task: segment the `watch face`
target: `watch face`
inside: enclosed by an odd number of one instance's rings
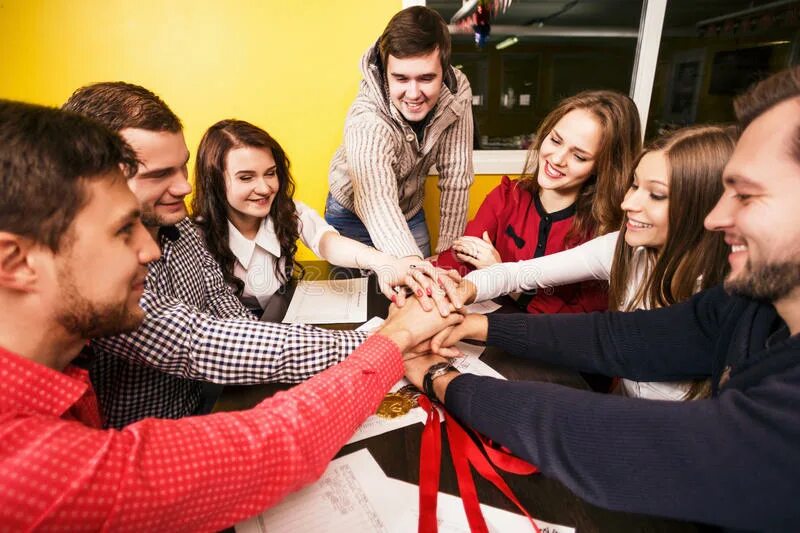
[[[448,367],[451,366],[450,363],[446,362],[441,362],[435,364],[428,368],[427,372],[425,373],[431,374],[437,371]]]

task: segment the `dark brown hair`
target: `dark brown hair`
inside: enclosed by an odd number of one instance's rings
[[[800,97],[800,66],[795,66],[776,73],[750,87],[747,92],[734,99],[734,108],[739,124],[742,130],[758,117],[779,103],[794,98]],[[794,142],[791,148],[791,155],[800,163],[800,123],[793,137]]]
[[[688,299],[700,289],[704,289],[720,284],[727,270],[726,249],[722,233],[704,230],[704,219],[722,195],[722,172],[733,151],[736,140],[729,128],[711,125],[682,128],[656,140],[642,154],[639,159],[649,152],[663,151],[669,167],[669,182],[668,229],[666,241],[659,249],[646,249],[648,267],[645,277],[630,301],[625,301],[629,290],[634,249],[625,242],[626,227],[622,227],[615,252],[610,282],[610,309],[628,311],[644,306],[648,308],[665,307]],[[631,174],[628,185],[634,181]]]
[[[159,97],[144,87],[124,82],[105,82],[88,85],[77,89],[62,107],[62,109],[73,111],[97,120],[116,132],[126,128],[136,128],[153,131],[166,131],[174,133],[182,131],[182,125],[179,119]]]
[[[423,6],[412,6],[401,11],[393,16],[379,39],[379,50],[382,63],[385,69],[390,55],[399,58],[415,57],[428,54],[438,48],[443,74],[449,68],[451,52],[451,38],[447,25],[439,13]]]
[[[595,157],[595,173],[583,184],[576,201],[576,212],[573,223],[565,239],[567,246],[573,246],[594,236],[605,234],[618,229],[622,218],[620,205],[626,191],[627,181],[633,170],[635,157],[641,149],[641,129],[639,115],[634,103],[628,96],[612,91],[585,91],[561,101],[556,108],[547,115],[538,128],[535,141],[529,150],[519,185],[533,194],[539,194],[540,188],[537,180],[538,168],[538,153],[544,141],[558,122],[571,111],[581,109],[588,111],[598,119],[603,133],[601,145]]]
[[[279,189],[272,203],[269,215],[273,220],[282,255],[285,259],[282,271],[280,261],[275,263],[275,275],[282,285],[286,284],[297,269],[297,275],[302,276],[303,268],[294,261],[299,233],[298,217],[293,200],[295,185],[289,169],[291,164],[280,144],[261,128],[242,120],[223,120],[211,126],[205,133],[199,145],[195,171],[195,193],[191,204],[194,221],[203,229],[208,249],[220,265],[226,282],[236,288],[237,294],[241,295],[245,283],[233,274],[235,259],[229,245],[225,169],[226,158],[231,149],[243,147],[253,147],[270,151],[275,161],[277,175],[279,179]]]
[[[0,230],[26,237],[57,252],[74,218],[87,201],[86,181],[115,175],[120,177],[133,175],[138,164],[132,150],[119,136],[100,124],[78,114],[26,103],[0,100]]]

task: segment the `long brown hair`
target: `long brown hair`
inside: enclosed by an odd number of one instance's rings
[[[651,308],[668,306],[688,299],[695,293],[721,283],[728,271],[727,250],[722,233],[704,230],[704,219],[717,202],[722,192],[722,172],[733,151],[738,133],[735,128],[715,126],[694,126],[677,130],[658,139],[641,154],[636,163],[649,151],[663,151],[670,170],[667,240],[660,249],[646,248],[640,252],[645,254],[645,275],[630,301],[625,301],[629,290],[635,250],[625,242],[626,227],[622,226],[615,250],[610,277],[609,306],[611,310],[630,311],[642,306]],[[707,379],[693,380],[683,399],[695,399],[709,397],[711,384]],[[631,174],[629,185],[634,180]]]
[[[602,143],[596,156],[593,175],[583,184],[576,200],[576,213],[571,227],[565,239],[568,246],[572,246],[592,237],[615,231],[621,223],[622,213],[620,206],[625,193],[628,179],[634,167],[634,159],[641,149],[641,127],[638,112],[633,101],[625,95],[612,91],[584,91],[561,101],[555,109],[548,114],[539,126],[534,144],[529,149],[519,186],[535,194],[539,194],[540,188],[537,180],[538,168],[538,154],[542,144],[561,118],[573,110],[583,109],[593,114],[599,121],[602,131]]]
[[[223,120],[211,126],[205,133],[199,145],[195,173],[195,192],[191,206],[194,219],[204,232],[207,245],[210,252],[220,265],[226,282],[234,287],[240,296],[245,284],[233,274],[235,257],[229,246],[226,187],[225,182],[225,163],[227,155],[232,148],[251,147],[269,150],[273,156],[279,181],[279,188],[273,201],[268,216],[272,217],[282,256],[286,260],[282,266],[280,261],[275,262],[275,276],[283,286],[290,280],[296,268],[302,277],[302,267],[294,262],[299,234],[298,216],[292,199],[295,185],[289,169],[290,163],[281,145],[265,131],[250,123],[239,120]]]
[[[735,132],[730,128],[712,125],[682,128],[658,139],[643,152],[637,161],[648,152],[662,150],[670,168],[669,187],[668,230],[665,244],[658,249],[646,248],[647,275],[630,301],[625,301],[629,289],[634,249],[625,242],[626,227],[622,227],[616,247],[610,279],[609,301],[610,309],[628,311],[643,306],[651,308],[668,306],[687,299],[700,289],[705,289],[721,283],[727,270],[726,247],[721,233],[706,231],[703,224],[704,219],[717,202],[722,192],[721,174],[735,147]],[[634,181],[631,173],[628,186]]]

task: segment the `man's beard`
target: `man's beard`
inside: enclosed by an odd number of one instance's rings
[[[143,207],[141,214],[141,221],[144,226],[148,228],[159,228],[163,226],[167,225],[163,219],[157,215],[155,213],[153,208],[147,208]]]
[[[62,290],[61,308],[56,317],[57,322],[69,333],[83,339],[110,336],[131,331],[139,327],[144,317],[143,311],[137,306],[135,310],[129,309],[127,301],[117,302],[92,302],[81,295],[75,286],[71,272],[63,272],[59,279]]]
[[[752,262],[748,261],[744,273],[731,280],[726,280],[724,286],[729,292],[753,299],[774,302],[785,298],[800,285],[800,262],[783,262],[767,264],[753,268]]]

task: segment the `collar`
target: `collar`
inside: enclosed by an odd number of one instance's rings
[[[4,410],[10,408],[16,411],[34,414],[45,414],[61,417],[89,390],[88,371],[71,365],[61,372],[32,361],[0,347],[0,382],[4,388],[0,401],[0,405]]]
[[[232,252],[243,267],[247,268],[250,264],[256,245],[278,258],[281,254],[280,244],[276,234],[272,217],[268,216],[263,219],[256,236],[254,240],[247,239],[240,232],[230,221],[228,221],[229,239],[229,245]]]
[[[179,229],[174,225],[168,226],[161,226],[158,231],[159,242],[166,240],[173,242],[177,241],[180,237],[181,234]]]
[[[554,222],[566,219],[575,215],[576,211],[576,202],[563,209],[552,213],[548,213],[543,206],[539,197],[538,191],[532,193],[535,207],[537,212],[541,218],[549,217],[547,220]]]

